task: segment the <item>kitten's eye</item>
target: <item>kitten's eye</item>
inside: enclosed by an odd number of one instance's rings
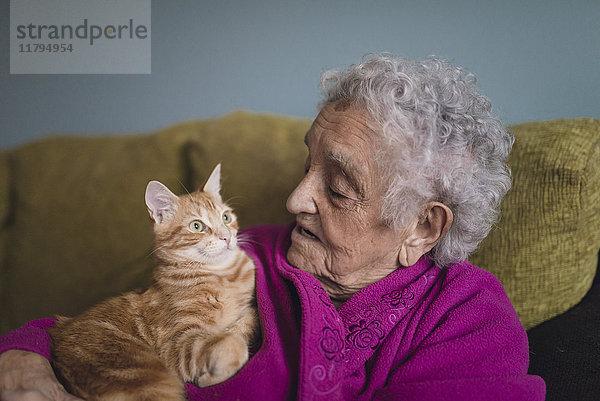
[[[190,231],[200,233],[204,232],[206,229],[206,227],[204,223],[203,223],[199,220],[193,220],[189,225],[189,227]]]
[[[226,212],[226,213],[223,214],[222,218],[225,223],[226,224],[230,224],[232,220],[232,218],[230,214]]]

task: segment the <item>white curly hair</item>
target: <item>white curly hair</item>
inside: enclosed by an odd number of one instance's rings
[[[440,268],[465,259],[487,235],[498,217],[500,202],[511,187],[511,175],[506,162],[515,138],[492,113],[491,101],[477,90],[475,76],[464,69],[453,65],[448,61],[431,56],[420,62],[385,54],[366,55],[362,63],[353,65],[344,70],[330,70],[323,73],[321,80],[324,97],[321,107],[342,101],[359,107],[372,117],[375,129],[383,135],[382,148],[378,150],[377,164],[388,187],[382,201],[382,217],[393,229],[400,229],[424,212],[424,206],[431,201],[439,201],[451,209],[454,217],[452,227],[429,254]]]

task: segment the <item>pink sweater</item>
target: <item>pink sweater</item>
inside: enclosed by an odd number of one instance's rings
[[[255,259],[257,267],[257,297],[263,336],[262,346],[236,376],[221,384],[202,389],[187,384],[189,400],[421,400],[545,400],[545,384],[541,377],[526,375],[529,361],[527,337],[502,286],[493,275],[466,262],[455,264],[440,271],[426,256],[412,267],[399,269],[384,279],[363,289],[336,310],[319,282],[311,275],[288,264],[285,257],[288,248],[291,227],[265,226],[248,229],[244,235],[252,238],[245,250]],[[52,319],[41,319],[30,323],[0,338],[0,350],[21,349],[37,352],[49,358],[50,339],[45,330],[54,323]]]

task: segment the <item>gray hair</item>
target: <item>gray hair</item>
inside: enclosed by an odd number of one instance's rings
[[[448,206],[454,214],[453,226],[429,253],[437,265],[443,267],[466,258],[488,234],[498,217],[500,202],[511,187],[510,171],[506,162],[515,137],[491,114],[491,102],[475,88],[475,75],[442,59],[430,57],[422,61],[415,61],[388,55],[369,55],[359,64],[353,65],[342,71],[331,70],[324,73],[321,79],[324,96],[321,107],[342,101],[364,109],[372,117],[375,130],[382,133],[382,147],[378,150],[376,163],[389,187],[382,200],[382,217],[390,227],[398,230],[406,226],[410,220],[421,216],[428,201],[438,201]]]

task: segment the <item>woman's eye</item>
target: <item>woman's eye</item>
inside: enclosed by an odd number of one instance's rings
[[[230,214],[226,212],[226,213],[223,214],[222,218],[225,224],[230,224],[232,220],[232,218]]]
[[[206,230],[206,226],[199,220],[194,220],[189,224],[189,228],[192,232],[196,232],[201,233],[205,231]]]
[[[329,191],[333,198],[346,198],[346,196],[338,192],[332,188],[330,186]]]

